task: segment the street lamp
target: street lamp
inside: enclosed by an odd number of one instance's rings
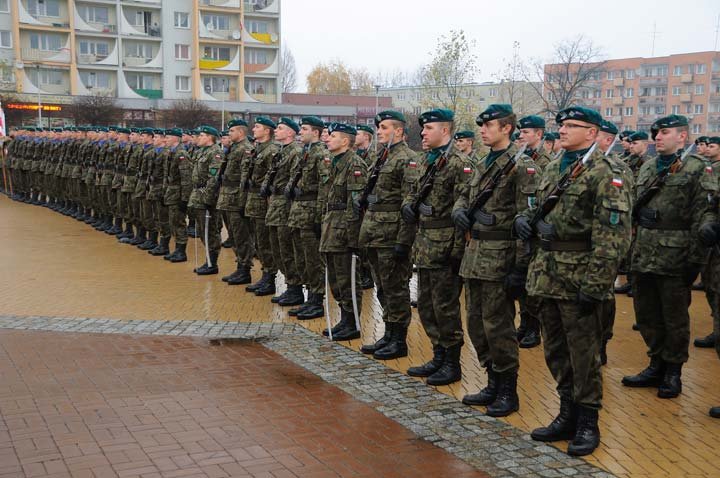
[[[377,115],[379,111],[379,90],[381,87],[381,85],[376,84],[374,86],[376,90],[376,95],[375,99],[376,99],[375,111],[375,115]]]
[[[37,126],[42,128],[42,112],[41,99],[40,82],[41,84],[40,77],[40,66],[39,62],[36,66],[37,70],[37,90],[38,112],[38,122]]]
[[[224,105],[225,99],[225,95],[226,79],[222,77],[221,82],[222,86],[221,107],[221,128],[219,129],[223,130],[225,126],[225,110]]]

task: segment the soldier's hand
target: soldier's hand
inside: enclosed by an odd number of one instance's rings
[[[357,198],[353,200],[352,205],[355,216],[360,216],[364,208],[362,203],[361,202],[360,198]]]
[[[417,222],[417,218],[415,212],[410,204],[404,204],[401,209],[401,215],[404,221],[407,223],[413,224]]]
[[[404,244],[395,244],[394,248],[393,249],[393,254],[396,258],[401,259],[405,259],[409,257],[410,250],[410,246],[408,246]]]
[[[268,198],[271,194],[270,188],[268,185],[264,184],[263,184],[260,189],[259,195],[263,198]]]
[[[295,187],[293,190],[293,197],[297,198],[303,195],[303,190],[299,187]]]
[[[508,296],[511,300],[515,300],[526,294],[526,287],[527,269],[515,268],[505,278],[503,286]]]
[[[286,199],[290,200],[294,199],[294,191],[288,187],[286,187],[283,193]]]
[[[600,301],[586,294],[580,290],[577,294],[576,302],[579,307],[581,316],[587,316],[592,314],[600,303]]]
[[[458,228],[462,231],[467,231],[470,227],[470,221],[468,215],[468,210],[465,208],[460,208],[452,211],[451,216],[453,221]]]
[[[517,236],[524,241],[530,240],[533,236],[533,231],[531,226],[527,218],[523,216],[518,216],[514,222],[513,227]]]
[[[702,225],[701,225],[698,231],[699,238],[702,244],[707,247],[711,247],[718,243],[718,228],[720,225],[716,223],[715,224],[707,223]]]
[[[703,267],[703,264],[692,263],[688,263],[688,264],[683,274],[683,280],[686,285],[690,286],[694,283]]]

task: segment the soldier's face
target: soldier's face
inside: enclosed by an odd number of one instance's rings
[[[230,137],[226,135],[221,138],[221,144],[226,147],[228,147],[229,146],[231,142]]]
[[[203,132],[198,135],[197,145],[202,147],[207,146],[213,145],[215,141],[213,136]]]
[[[269,139],[270,135],[270,129],[266,126],[259,123],[255,123],[252,129],[253,137],[259,142],[265,142]]]
[[[275,132],[275,139],[280,142],[284,142],[295,137],[295,133],[293,129],[284,124],[279,124]]]
[[[698,143],[697,148],[697,150],[698,154],[703,155],[705,155],[707,150],[707,146],[706,143]]]
[[[401,128],[395,128],[393,122],[390,120],[384,120],[379,124],[377,132],[378,142],[383,144],[387,144],[391,141],[396,142],[400,141],[402,139],[403,135]]]
[[[473,143],[472,139],[470,138],[461,138],[455,140],[455,144],[463,153],[468,154],[472,151]]]
[[[662,128],[656,133],[655,142],[656,151],[660,154],[673,154],[684,145],[687,138],[687,131],[682,131],[677,128]]]
[[[336,154],[347,148],[347,139],[345,135],[341,133],[336,131],[329,135],[327,142],[328,150],[332,153]]]
[[[326,144],[328,143],[329,137],[330,136],[327,128],[324,128],[321,134],[320,139]]]
[[[614,140],[615,136],[601,131],[598,135],[598,148],[602,150],[603,152],[607,152],[611,145]]]
[[[425,123],[421,133],[423,149],[431,149],[443,146],[445,142],[444,140],[445,134],[449,134],[449,130],[447,123],[435,122]]]
[[[359,130],[356,137],[356,148],[366,149],[370,145],[371,139],[371,135],[365,131]]]
[[[715,161],[720,159],[720,145],[713,143],[707,145],[706,150],[705,156],[710,159]]]
[[[534,128],[524,128],[519,130],[519,136],[521,143],[527,144],[531,148],[537,148],[542,138],[543,130]]]
[[[491,147],[493,147],[507,141],[511,126],[507,125],[501,127],[498,120],[492,120],[488,121],[484,121],[480,127],[480,133],[484,145]]]
[[[160,147],[164,146],[165,142],[165,137],[161,135],[155,135],[153,138],[153,143],[155,147]]]
[[[302,125],[300,129],[300,133],[301,141],[305,144],[309,144],[315,141],[315,137],[316,133],[315,132],[310,125]]]
[[[246,136],[242,126],[233,126],[229,131],[229,137],[232,142],[238,142],[243,140]]]
[[[631,147],[632,143],[630,141],[624,140],[621,143],[625,151],[629,151]]]
[[[647,143],[648,142],[640,140],[642,141],[634,141],[631,143],[631,147],[630,149],[631,153],[637,155],[644,155],[647,149]]]
[[[551,151],[553,150],[554,142],[555,141],[544,141],[543,146],[545,151]]]
[[[588,123],[572,121],[564,121],[561,125],[559,130],[560,136],[560,143],[561,147],[568,151],[575,151],[583,148],[591,144],[596,137],[597,133],[597,127]]]

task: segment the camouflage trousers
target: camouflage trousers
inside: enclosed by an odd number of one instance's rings
[[[599,306],[599,312],[602,330],[602,340],[605,342],[609,341],[613,336],[613,331],[616,313],[616,301],[614,295],[612,297],[602,301]]]
[[[188,240],[186,220],[187,212],[187,203],[182,204],[176,204],[168,206],[168,216],[170,228],[170,234],[175,240],[175,245],[183,245],[187,244]]]
[[[164,205],[162,200],[152,200],[150,202],[152,211],[153,221],[155,227],[155,231],[159,233],[160,238],[169,240],[171,236],[171,229],[168,208]]]
[[[353,314],[352,281],[351,267],[352,255],[350,252],[340,252],[338,253],[324,253],[324,257],[327,269],[328,279],[328,283],[333,296],[342,310]],[[358,314],[361,314],[362,296],[362,290],[357,285],[359,278],[359,260],[356,266],[355,276],[356,290],[356,298],[358,310]]]
[[[395,257],[392,248],[368,248],[365,253],[373,273],[377,288],[377,296],[383,311],[382,318],[385,323],[399,323],[406,327],[410,324],[411,318],[409,283],[412,269],[409,258],[401,259]]]
[[[462,287],[462,279],[448,267],[433,269],[420,268],[418,272],[418,311],[422,325],[433,346],[439,345],[445,348],[464,343],[459,299]]]
[[[646,273],[635,273],[633,277],[633,301],[636,319],[640,332],[648,348],[648,356],[653,357],[658,357],[669,363],[679,364],[687,361],[690,336],[689,317],[688,309],[690,304],[691,290],[682,278]]]
[[[195,218],[198,237],[208,249],[211,254],[219,254],[221,249],[221,226],[222,222],[220,213],[214,208],[210,208],[209,211],[210,215],[208,231],[208,244],[205,244],[205,223],[206,209],[193,209],[193,214]]]
[[[320,257],[319,248],[319,240],[312,229],[298,228],[291,228],[293,245],[293,254],[295,259],[295,263],[303,284],[305,284],[309,292],[317,294],[324,294],[324,275],[323,264]]]
[[[222,215],[230,236],[233,241],[233,248],[235,255],[237,264],[248,268],[252,267],[255,254],[255,247],[252,221],[246,217],[239,211],[222,211]]]
[[[126,223],[131,224],[133,223],[133,217],[132,212],[131,201],[129,193],[124,193],[117,189],[116,196],[116,207],[117,215],[123,219]]]
[[[143,226],[148,232],[157,232],[157,226],[154,221],[153,212],[152,202],[144,198],[140,198],[140,219]]]
[[[263,272],[276,273],[278,269],[272,250],[269,232],[269,228],[266,226],[264,218],[252,218],[255,241],[256,252],[262,265]]]
[[[579,306],[575,301],[555,299],[541,298],[540,313],[546,363],[557,384],[557,390],[560,396],[571,400],[577,404],[596,409],[601,408],[602,396],[602,380],[600,354],[602,328],[598,306],[590,315],[581,315]]]
[[[492,361],[493,371],[500,373],[508,372],[519,369],[519,357],[517,335],[514,321],[515,317],[515,302],[508,297],[501,282],[497,282],[474,279],[465,279],[466,304],[467,316],[467,329],[478,358],[481,364]]]
[[[143,221],[142,210],[142,199],[133,197],[133,193],[127,193],[129,194],[131,209],[132,207],[132,216],[134,220],[133,223],[136,227],[141,228],[139,227],[144,227]]]
[[[279,270],[284,274],[287,285],[301,285],[302,283],[299,273],[296,266],[293,251],[291,231],[289,227],[268,226],[272,255],[275,259]]]

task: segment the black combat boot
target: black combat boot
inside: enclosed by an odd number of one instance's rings
[[[619,294],[626,294],[631,291],[631,284],[629,281],[624,284],[620,286],[614,288],[614,293]]]
[[[108,234],[117,236],[123,232],[123,228],[122,227],[123,221],[121,217],[116,217],[114,223],[113,227],[108,231],[107,232]]]
[[[222,242],[221,246],[224,248],[232,248],[233,246],[233,242],[231,238],[229,237],[224,241]]]
[[[106,225],[107,219],[105,215],[100,213],[98,217],[97,221],[92,222],[91,225],[95,230],[101,231]]]
[[[345,326],[333,334],[332,341],[347,341],[360,338],[361,334],[356,325],[355,317],[353,312],[348,312],[341,308],[341,321],[345,321]]]
[[[275,285],[276,277],[276,273],[270,273],[270,276],[263,286],[257,288],[254,292],[256,296],[264,296],[271,295],[275,294],[276,290],[276,283]]]
[[[243,266],[239,266],[234,276],[230,278],[227,282],[228,285],[237,285],[250,284],[252,281],[250,270],[251,271],[250,267]]]
[[[385,331],[383,336],[377,341],[371,344],[362,345],[360,351],[364,354],[374,354],[378,350],[386,346],[390,342],[391,338],[391,332],[392,328],[391,323],[385,321]]]
[[[288,313],[289,316],[296,316],[300,313],[304,311],[306,308],[311,306],[314,294],[314,293],[308,290],[308,294],[307,298],[300,306],[293,309],[290,309]]]
[[[172,263],[179,263],[187,261],[186,248],[187,244],[176,244],[176,248],[169,260]]]
[[[541,340],[540,325],[539,321],[536,317],[528,316],[526,330],[519,342],[519,348],[533,348],[541,344]]]
[[[504,417],[519,410],[519,398],[517,392],[517,385],[518,371],[517,369],[509,371],[497,375],[498,383],[498,390],[496,398],[487,408],[486,415],[493,417]]]
[[[360,269],[360,279],[358,283],[359,287],[364,290],[370,289],[374,287],[374,283],[371,272],[368,268],[362,267]]]
[[[218,253],[210,253],[210,260],[213,266],[210,266],[206,263],[193,271],[198,275],[209,275],[218,274],[219,270],[217,265]]]
[[[600,433],[598,425],[598,410],[591,408],[582,406],[578,406],[577,428],[574,436],[568,447],[567,453],[572,456],[583,456],[591,454],[600,444]]]
[[[139,227],[135,237],[128,243],[131,245],[137,246],[143,244],[147,239],[147,233],[144,227]]]
[[[600,355],[601,365],[603,366],[607,364],[607,347],[608,341],[607,339],[603,339],[600,351]]]
[[[682,384],[681,377],[682,363],[666,363],[664,376],[658,389],[657,396],[664,399],[676,398],[682,391]]]
[[[112,215],[106,215],[105,220],[101,226],[101,231],[106,233],[106,234],[114,227],[114,223]]]
[[[529,315],[525,312],[520,314],[520,324],[518,328],[517,329],[516,334],[518,342],[522,340],[526,333],[528,324],[527,323]]]
[[[486,370],[488,378],[486,387],[478,392],[479,393],[465,395],[462,400],[463,404],[475,406],[487,406],[491,404],[496,400],[498,389],[497,375],[492,368],[492,361],[488,361],[483,365]]]
[[[296,316],[298,320],[308,320],[323,317],[325,313],[323,304],[324,296],[323,294],[313,294],[311,303],[300,312]]]
[[[230,274],[222,277],[221,280],[224,282],[226,282],[231,278],[238,274],[242,266],[238,263],[236,267],[236,270],[234,271]]]
[[[148,234],[148,239],[144,243],[139,245],[138,249],[148,251],[154,249],[158,245],[157,241],[158,237],[158,232],[155,231]]]
[[[710,334],[704,337],[700,338],[696,338],[694,341],[694,346],[700,348],[714,348],[716,343],[716,338],[714,333],[710,333]]]
[[[85,219],[82,221],[89,225],[93,223],[93,222],[97,220],[96,213],[90,208],[86,208],[85,215]]]
[[[289,285],[286,291],[287,296],[278,300],[277,304],[284,307],[289,306],[294,306],[303,304],[305,299],[302,285]]]
[[[531,438],[536,441],[551,442],[566,440],[570,440],[574,438],[576,434],[577,422],[577,407],[570,399],[561,397],[559,414],[555,418],[547,427],[543,427],[537,428],[531,432]]]
[[[341,313],[341,319],[336,325],[331,328],[333,338],[344,329],[348,326],[348,317],[344,314]],[[325,336],[330,336],[326,327],[322,333]]]
[[[713,418],[720,418],[720,406],[716,407],[712,407],[709,411],[709,416]]]
[[[163,256],[169,253],[169,247],[170,237],[160,238],[159,244],[154,248],[147,252],[154,256]]]
[[[665,364],[661,358],[656,356],[653,356],[648,367],[636,375],[623,377],[622,384],[629,387],[659,387],[665,374]]]
[[[125,226],[125,231],[120,234],[117,237],[118,241],[126,238],[130,238],[134,237],[134,231],[133,227],[131,223],[127,222]]]
[[[437,386],[447,385],[459,381],[462,377],[460,359],[461,352],[463,343],[459,343],[447,348],[444,362],[440,369],[427,378],[426,382],[428,385]]]
[[[288,285],[285,290],[279,295],[273,296],[271,299],[271,303],[273,303],[277,304],[280,300],[285,298],[287,296],[291,286],[289,285]]]
[[[445,361],[446,349],[436,344],[433,348],[433,358],[428,362],[419,366],[411,367],[407,370],[407,375],[414,377],[429,377],[440,369]]]
[[[260,279],[256,282],[246,287],[246,291],[250,292],[254,292],[258,289],[264,286],[265,284],[269,279],[270,273],[268,272],[263,272],[263,273]]]
[[[391,331],[390,340],[388,344],[374,352],[372,357],[378,360],[389,360],[402,357],[406,357],[408,354],[408,349],[406,340],[407,334],[407,327],[399,323],[388,323],[391,327]]]

